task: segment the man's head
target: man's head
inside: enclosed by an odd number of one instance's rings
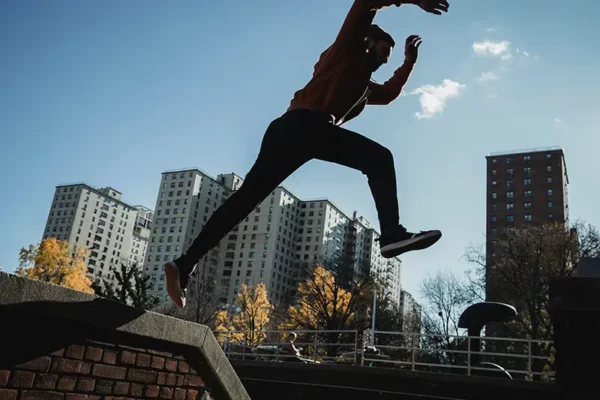
[[[386,32],[377,25],[374,24],[370,27],[368,36],[366,40],[367,42],[367,58],[369,66],[372,72],[376,71],[380,66],[388,62],[390,56],[395,46],[395,42],[391,35]]]

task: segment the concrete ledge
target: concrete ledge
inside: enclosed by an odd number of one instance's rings
[[[209,328],[205,326],[151,312],[140,310],[99,297],[59,286],[6,273],[0,272],[0,307],[32,315],[38,314],[40,317],[61,319],[83,324],[106,331],[115,331],[146,338],[188,347],[202,358],[201,362],[207,364],[219,387],[218,392],[223,393],[229,399],[246,399],[250,398],[238,377]]]
[[[320,365],[296,363],[269,363],[250,361],[235,360],[231,362],[242,380],[251,394],[259,398],[269,392],[278,392],[282,398],[291,400],[309,397],[313,400],[328,399],[332,392],[338,394],[335,398],[354,399],[414,399],[507,400],[559,400],[562,395],[554,384],[540,383],[482,377],[470,377],[451,374],[406,371],[386,368],[370,368],[345,365]]]

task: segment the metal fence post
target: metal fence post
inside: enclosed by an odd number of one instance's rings
[[[532,365],[532,343],[531,339],[529,339],[528,344],[528,373],[532,380],[533,380]]]
[[[361,357],[361,367],[364,367],[365,350],[364,341],[364,330],[362,336],[360,345]]]
[[[358,350],[358,330],[356,330],[355,333],[355,340],[354,357],[354,366],[358,365],[357,364]]]
[[[314,360],[316,363],[317,359],[317,342],[318,336],[317,331],[315,331],[314,346]]]
[[[467,360],[468,364],[468,368],[467,372],[469,377],[471,374],[471,338],[472,337],[468,336],[468,346],[467,353],[468,358]]]
[[[413,333],[411,339],[411,353],[412,351],[411,358],[411,365],[412,371],[415,371],[415,341],[416,333]]]

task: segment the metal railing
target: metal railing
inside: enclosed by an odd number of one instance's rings
[[[541,340],[492,337],[483,337],[376,331],[338,330],[267,330],[263,331],[244,331],[214,332],[226,355],[229,359],[257,360],[273,362],[297,362],[327,364],[348,364],[357,366],[395,368],[416,371],[442,372],[468,375],[506,376],[508,372],[514,379],[537,380],[554,380],[554,375],[551,365],[551,355],[553,342]],[[290,336],[294,332],[298,338],[292,344],[301,350],[296,354],[290,345]],[[371,336],[374,336],[374,346],[369,345]]]
[[[388,336],[394,339],[383,341],[390,343],[385,345],[376,344],[376,347],[392,354],[393,358],[383,360],[375,358],[363,357],[363,363],[374,362],[409,367],[412,371],[421,370],[459,370],[469,376],[474,375],[480,375],[478,371],[482,371],[501,374],[503,370],[513,375],[517,379],[538,380],[543,377],[547,380],[552,380],[555,376],[549,365],[551,360],[550,355],[553,342],[540,340],[512,338],[445,335],[435,335],[415,333],[387,332],[375,331],[375,343],[381,343],[377,336]],[[483,349],[478,351],[474,345],[476,341],[480,342]],[[472,365],[472,360],[475,355],[479,360],[478,365]],[[402,336],[403,340],[393,340]],[[494,365],[500,365],[501,369]]]
[[[355,330],[269,330],[267,331],[242,331],[214,332],[228,358],[255,359],[266,361],[279,361],[291,359],[309,363],[320,363],[335,362],[338,357],[337,353],[341,350],[354,353],[353,364],[357,365],[359,331]],[[296,348],[300,348],[300,354],[295,354],[286,348],[290,341],[286,339],[294,332],[298,337],[293,343]],[[253,340],[244,340],[250,336]],[[334,341],[329,342],[332,338]]]

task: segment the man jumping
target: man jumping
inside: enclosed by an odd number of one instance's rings
[[[258,156],[239,190],[233,193],[211,216],[189,249],[179,258],[165,265],[167,292],[174,303],[181,307],[185,306],[185,289],[196,264],[206,254],[292,173],[311,159],[328,161],[358,170],[367,176],[378,214],[381,232],[380,243],[382,257],[391,258],[406,252],[428,248],[441,238],[441,232],[436,230],[412,233],[399,223],[396,177],[393,156],[389,149],[359,134],[339,127],[344,123],[358,116],[367,104],[387,105],[399,96],[411,73],[417,60],[421,37],[414,35],[408,37],[405,44],[405,62],[386,83],[380,84],[371,81],[371,74],[388,61],[395,44],[392,37],[372,22],[378,10],[395,5],[413,4],[432,14],[440,15],[448,11],[449,3],[445,0],[355,0],[334,43],[323,53],[314,68],[313,77],[303,89],[296,92],[286,113],[272,122],[264,135]]]

